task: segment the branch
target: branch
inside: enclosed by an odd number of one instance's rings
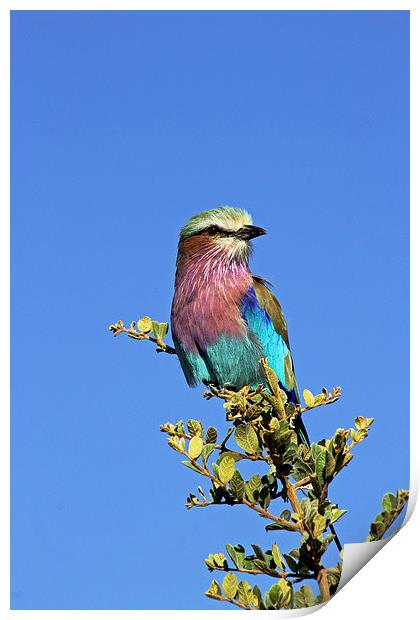
[[[209,598],[217,599],[215,600],[225,601],[233,604],[243,609],[249,610],[252,608],[249,606],[244,605],[237,600],[236,600],[232,598],[228,598],[221,595],[213,594],[209,594],[207,591],[206,594]]]
[[[401,513],[408,501],[409,497],[409,490],[398,489],[396,494],[388,493],[383,497],[382,503],[383,511],[376,516],[374,521],[370,527],[370,532],[366,540],[368,542],[382,539],[384,535],[389,529]]]
[[[314,395],[308,388],[302,391],[302,404],[290,403],[266,357],[260,361],[264,375],[264,383],[252,388],[247,384],[237,391],[232,386],[222,387],[208,383],[205,398],[217,397],[223,401],[227,420],[233,422],[224,439],[217,444],[217,429],[209,427],[204,441],[204,428],[200,421],[188,419],[188,429],[184,429],[182,419],[175,425],[162,425],[161,430],[169,435],[168,444],[188,459],[184,464],[213,482],[210,491],[212,502],[208,500],[202,488],[198,486],[203,502],[194,495],[189,496],[187,506],[230,505],[243,504],[271,522],[265,529],[283,529],[301,534],[300,546],[282,555],[276,543],[265,553],[254,544],[255,557],[243,556],[244,547],[226,546],[236,568],[229,567],[225,558],[224,566],[206,564],[213,570],[226,572],[222,590],[214,580],[206,594],[214,599],[231,603],[242,609],[286,609],[311,606],[321,600],[328,601],[336,589],[341,571],[340,563],[334,568],[325,568],[322,563],[323,555],[333,539],[341,551],[341,546],[333,525],[346,512],[328,499],[329,484],[352,459],[352,449],[367,437],[373,418],[356,417],[354,429],[338,428],[331,439],[322,439],[306,447],[298,442],[293,421],[295,417],[318,407],[336,402],[341,395],[340,386]],[[109,326],[115,337],[124,332],[131,339],[152,341],[157,347],[156,351],[176,355],[176,349],[163,341],[168,331],[168,325],[143,317],[126,328],[121,320]],[[399,489],[395,496],[388,492],[382,500],[383,510],[371,525],[367,540],[381,540],[408,502],[408,491]],[[238,584],[235,572],[271,576],[278,580],[263,597],[257,585],[252,590],[246,579]],[[271,467],[264,476],[255,475],[245,482],[234,463],[241,460],[264,461]],[[280,497],[289,502],[295,514],[285,509],[278,517],[267,510],[271,501]],[[310,585],[305,585],[296,593],[292,585],[306,579],[316,579],[321,594],[314,598]],[[241,452],[227,449],[226,444],[233,432]],[[219,451],[219,459],[213,463],[213,474],[208,463],[213,450]],[[285,363],[285,372],[293,376],[290,357]],[[204,467],[196,462],[201,454]],[[283,485],[283,491],[278,490],[279,479]],[[189,441],[189,449],[185,450],[185,440]]]
[[[319,569],[316,577],[322,598],[325,602],[329,600],[331,596],[328,582],[327,573],[326,569],[321,566]]]
[[[310,579],[315,579],[317,578],[315,574],[306,574],[304,575],[296,573],[289,572],[279,572],[274,570],[269,573],[267,572],[255,569],[250,569],[227,567],[227,568],[216,566],[212,566],[210,570],[216,570],[226,572],[235,572],[246,573],[256,575],[262,575],[271,576],[279,579],[281,578],[285,579],[289,578]]]
[[[259,506],[250,502],[244,497],[237,501],[237,503],[241,503],[247,506],[265,518],[281,525],[287,530],[302,531],[302,527],[299,525],[276,516],[270,513]],[[219,487],[223,489],[226,493],[230,494],[228,487],[223,483],[219,479],[204,468],[195,460],[190,457],[186,451],[179,446],[177,446],[177,452],[178,451],[189,459],[196,469],[203,475],[209,478]],[[209,504],[214,504],[214,502],[209,502]]]
[[[141,322],[146,320],[150,321],[150,325],[146,321],[145,326],[145,330],[135,330],[136,322],[133,321],[130,328],[126,328],[121,320],[117,321],[115,324],[111,324],[108,329],[113,332],[114,337],[115,337],[122,333],[126,333],[131,338],[138,340],[148,340],[158,345],[157,352],[164,352],[169,354],[176,355],[176,350],[162,341],[167,332],[168,323],[159,323],[152,321],[147,317],[144,317],[137,322],[138,326],[143,324]],[[154,336],[151,336],[149,333],[153,328]],[[159,332],[159,326],[161,326],[160,333]],[[167,326],[164,329],[163,326]]]
[[[236,460],[264,461],[270,464],[271,460],[267,457],[263,455],[259,454],[247,454],[235,451],[228,448],[224,445],[225,441],[221,444],[215,444],[213,449],[220,451],[221,453],[228,452],[236,457]],[[188,434],[184,433],[174,433],[174,436],[181,437],[188,440],[192,439],[193,435]],[[160,431],[168,433],[168,431],[165,427],[165,425],[160,425]],[[212,443],[204,441],[203,444]]]
[[[307,389],[303,390],[303,396],[305,401],[306,407],[299,406],[298,410],[301,414],[318,407],[325,405],[331,404],[337,401],[341,396],[342,388],[338,386],[332,389],[330,394],[327,389],[323,387],[322,393],[315,396]]]

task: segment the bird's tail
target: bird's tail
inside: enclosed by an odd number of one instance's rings
[[[310,441],[308,433],[302,419],[302,417],[299,413],[294,419],[294,425],[298,438],[299,442],[302,443],[309,448],[310,446]],[[339,551],[342,551],[342,546],[333,525],[330,523],[329,528],[334,537],[334,541]]]
[[[310,446],[310,441],[309,436],[301,416],[299,413],[294,419],[294,424],[296,432],[298,436],[299,442],[304,444],[308,449]]]

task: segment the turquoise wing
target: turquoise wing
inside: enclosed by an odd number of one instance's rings
[[[244,297],[242,305],[242,315],[248,326],[249,331],[260,344],[271,368],[275,371],[279,379],[280,387],[287,393],[289,401],[299,404],[299,398],[293,363],[290,350],[287,326],[280,304],[267,286],[265,280],[254,276],[253,285]],[[300,414],[294,418],[294,425],[300,441],[309,447],[310,443],[309,437]]]
[[[262,278],[254,277],[252,286],[244,297],[242,303],[242,315],[250,331],[260,344],[269,364],[277,374],[281,387],[288,395],[291,401],[298,403],[299,399],[291,354],[286,321],[279,303]]]

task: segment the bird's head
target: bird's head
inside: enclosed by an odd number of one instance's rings
[[[265,230],[253,225],[251,215],[244,210],[227,206],[222,206],[217,208],[202,212],[192,217],[183,227],[180,232],[179,249],[181,253],[193,253],[205,248],[209,253],[209,258],[213,255],[225,255],[228,259],[243,262],[248,260],[251,250],[251,239],[266,234]]]

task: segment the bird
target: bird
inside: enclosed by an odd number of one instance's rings
[[[267,280],[251,273],[249,262],[252,252],[252,241],[268,232],[264,229],[254,225],[251,215],[245,210],[230,206],[220,206],[197,214],[190,218],[180,231],[176,265],[175,288],[171,311],[171,331],[175,349],[187,382],[191,387],[202,383],[237,390],[247,385],[253,388],[266,382],[260,359],[265,358],[277,375],[280,387],[286,394],[290,403],[300,403],[289,339],[288,330],[283,311]],[[294,425],[299,441],[309,447],[309,437],[300,415],[294,417]]]

